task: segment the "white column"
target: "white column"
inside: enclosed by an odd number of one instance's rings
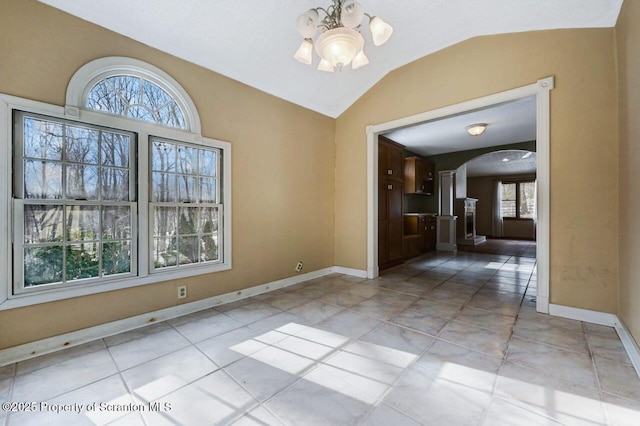
[[[440,206],[441,210],[437,220],[437,250],[453,251],[457,251],[456,238],[456,221],[457,217],[453,215],[454,209],[454,184],[455,170],[443,171],[439,172]]]
[[[440,177],[439,181],[440,185],[441,203],[441,210],[440,215],[445,216],[449,216],[453,215],[454,189],[454,181],[455,171],[451,170],[449,171],[440,171],[439,173]]]

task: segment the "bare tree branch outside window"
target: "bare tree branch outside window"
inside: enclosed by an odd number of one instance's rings
[[[24,268],[24,287],[67,282],[130,272],[133,241],[131,231],[133,217],[131,210],[130,178],[132,171],[130,157],[133,140],[131,134],[114,132],[97,126],[76,125],[66,121],[23,114],[20,121],[22,125],[23,173],[20,179],[24,189],[24,206],[23,210],[24,236],[23,246]]]
[[[152,249],[154,268],[165,268],[220,260],[218,247],[220,219],[219,215],[220,209],[217,191],[219,151],[214,148],[196,147],[172,141],[154,139],[152,143],[151,156],[152,171],[151,198],[153,205],[153,233],[154,241]]]
[[[92,109],[139,120],[153,122],[170,127],[185,129],[186,125],[183,113],[175,100],[164,90],[152,82],[136,76],[119,75],[106,78],[95,84],[87,95],[86,106]]]

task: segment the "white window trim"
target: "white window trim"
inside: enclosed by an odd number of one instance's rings
[[[69,82],[67,89],[65,115],[79,118],[81,109],[85,108],[84,103],[88,93],[97,82],[110,76],[126,74],[141,77],[154,83],[167,92],[178,104],[184,116],[187,130],[197,134],[201,134],[201,125],[197,110],[191,98],[178,82],[169,75],[160,69],[142,61],[126,57],[104,57],[90,62],[78,69]]]
[[[194,104],[178,83],[163,72],[142,62],[127,58],[104,58],[83,66],[70,81],[67,96],[67,106],[63,107],[0,93],[0,193],[0,283],[0,311],[71,298],[172,280],[191,276],[207,274],[232,269],[232,235],[231,179],[232,173],[231,143],[204,137],[200,134],[200,122]],[[12,212],[13,134],[12,113],[17,110],[50,116],[56,118],[77,120],[82,122],[134,132],[138,134],[138,217],[146,219],[138,224],[146,225],[149,215],[149,143],[151,135],[178,141],[219,148],[222,152],[222,219],[222,262],[151,273],[149,250],[149,226],[138,226],[138,276],[75,286],[45,289],[36,293],[12,294],[12,249],[14,217]],[[84,109],[77,106],[83,103],[69,104],[69,99],[74,97],[72,92],[80,86],[78,73],[85,75],[85,88],[97,74],[95,63],[103,63],[115,70],[115,59],[135,64],[140,67],[149,67],[146,71],[151,77],[155,72],[167,80],[160,86],[172,95],[177,92],[166,88],[173,88],[184,93],[176,97],[187,106],[183,111],[192,131],[187,131]],[[156,84],[157,79],[144,76]]]
[[[155,202],[151,201],[148,203],[149,209],[148,220],[149,238],[148,242],[149,264],[149,270],[150,274],[163,274],[175,270],[184,270],[188,268],[194,268],[203,267],[203,264],[178,264],[174,266],[169,266],[161,268],[156,268],[153,264],[153,257],[152,253],[154,242],[154,215],[152,211],[154,207],[170,206],[181,207],[198,207],[206,204],[210,207],[218,208],[219,222],[225,223],[224,203],[220,203],[224,196],[223,188],[217,185],[216,197],[217,203],[184,203],[178,201],[166,203],[167,202]],[[220,148],[210,144],[204,138],[203,142],[197,145],[189,144],[185,144],[180,141],[171,141],[183,146],[187,145],[195,147],[201,146],[211,148]],[[225,262],[221,257],[218,260],[207,262],[206,265],[211,265]],[[219,243],[219,249],[221,248],[223,254],[225,251],[225,245],[223,241]],[[221,154],[224,160],[224,154],[221,149],[217,154],[219,159]],[[222,165],[219,161],[217,164],[217,170],[222,169]],[[221,176],[216,173],[216,181],[220,181]],[[153,142],[153,137],[149,142],[149,147]],[[167,138],[156,138],[163,141]]]

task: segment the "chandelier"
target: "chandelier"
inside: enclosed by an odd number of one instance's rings
[[[369,26],[374,44],[379,46],[385,43],[392,34],[393,28],[377,16],[371,16],[365,13],[361,4],[353,0],[332,0],[333,4],[325,9],[321,7],[309,10],[298,17],[297,22],[297,28],[304,39],[294,56],[299,61],[307,65],[311,64],[313,47],[320,58],[318,70],[332,72],[336,69],[340,70],[351,63],[352,69],[356,69],[370,63],[363,50],[364,44],[364,39],[358,31],[365,16],[369,18]],[[313,39],[319,27],[323,30],[314,43]],[[325,15],[321,21],[319,11]]]

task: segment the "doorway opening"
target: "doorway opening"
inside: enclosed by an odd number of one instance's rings
[[[446,117],[460,115],[488,107],[529,97],[534,97],[536,106],[536,141],[537,167],[536,206],[537,220],[536,227],[537,255],[537,275],[538,283],[536,301],[537,312],[548,313],[549,307],[549,200],[550,180],[549,176],[550,122],[550,92],[554,87],[554,77],[548,77],[529,85],[465,102],[384,123],[367,126],[367,213],[367,277],[372,278],[379,276],[378,253],[378,193],[377,189],[378,175],[378,136],[394,130],[402,129]]]

